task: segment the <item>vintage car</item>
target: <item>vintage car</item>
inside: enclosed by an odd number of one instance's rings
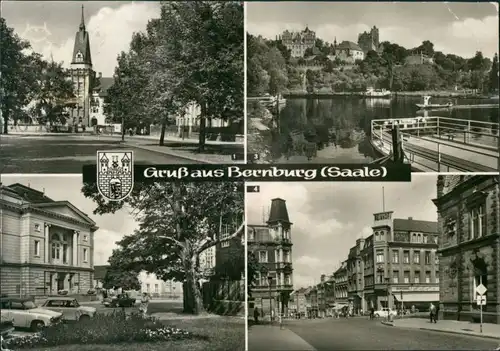
[[[62,313],[65,321],[82,321],[94,317],[96,313],[96,308],[87,306],[81,306],[75,298],[71,297],[65,297],[60,296],[56,297],[50,297],[46,300],[42,306],[42,308],[47,309],[53,311]]]
[[[136,298],[134,297],[130,297],[129,293],[123,293],[116,296],[114,296],[103,299],[102,303],[107,307],[131,307],[135,306],[136,302]]]
[[[17,298],[0,298],[0,313],[2,321],[12,321],[14,328],[29,328],[34,331],[38,331],[47,326],[58,323],[62,320],[62,313],[52,311],[38,307],[34,302],[29,299]]]

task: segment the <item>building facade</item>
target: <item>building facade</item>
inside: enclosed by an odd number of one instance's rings
[[[108,119],[105,113],[104,108],[105,103],[108,95],[107,92],[108,88],[112,86],[114,82],[114,78],[109,78],[103,77],[100,72],[96,81],[98,85],[93,88],[92,92],[90,108],[90,122],[91,126],[103,127],[112,126],[111,120]]]
[[[410,65],[432,64],[434,63],[434,59],[422,53],[418,53],[420,54],[412,54],[406,57],[405,60],[405,64]]]
[[[271,206],[268,220],[266,224],[262,225],[248,225],[247,240],[248,250],[252,252],[257,257],[259,264],[265,269],[257,275],[257,281],[252,291],[252,295],[254,306],[260,308],[264,311],[274,311],[274,313],[288,314],[288,303],[290,295],[293,291],[292,241],[291,234],[291,228],[292,224],[289,219],[288,212],[285,200],[278,198],[271,200]]]
[[[353,307],[353,314],[361,314],[362,310],[366,311],[363,307],[364,273],[364,263],[362,257],[362,251],[364,247],[364,239],[356,239],[356,245],[350,249],[346,263],[348,280],[348,300]]]
[[[54,201],[41,192],[21,184],[14,184],[7,186],[0,185],[0,200],[2,224],[0,246],[1,259],[0,264],[0,284],[2,288],[2,294],[17,296],[44,296],[58,293],[58,291],[65,290],[72,294],[86,293],[93,288],[93,273],[94,233],[97,229],[95,222],[84,213],[67,201]]]
[[[283,32],[279,39],[281,40],[283,45],[290,51],[292,57],[304,57],[306,49],[314,47],[315,43],[316,36],[315,32],[306,27],[303,31],[299,32],[291,32],[287,30]]]
[[[362,251],[364,274],[364,288],[361,299],[362,310],[373,308],[378,309],[385,307],[396,309],[414,307],[421,310],[427,309],[431,302],[437,302],[439,298],[439,261],[436,252],[438,248],[438,239],[437,222],[416,220],[412,218],[404,219],[392,219],[393,212],[374,213],[373,234],[364,240],[364,247]]]
[[[481,283],[486,289],[486,305],[482,306],[483,321],[489,323],[500,323],[500,295],[499,291],[500,271],[500,244],[499,231],[500,217],[499,194],[499,176],[487,176],[447,175],[438,177],[437,186],[437,198],[433,200],[438,210],[439,246],[440,263],[443,268],[440,272],[440,317],[447,319],[475,321],[479,320],[481,311],[476,301],[478,295],[476,289]]]
[[[381,48],[379,34],[379,29],[375,26],[368,32],[363,32],[358,35],[358,45],[363,51],[365,55],[370,51],[380,52]]]
[[[182,283],[171,281],[165,281],[159,278],[154,274],[143,271],[139,273],[138,278],[141,284],[141,292],[150,294],[154,297],[177,298],[182,297],[183,293],[182,287]]]
[[[357,44],[353,42],[347,41],[342,41],[339,45],[335,47],[335,57],[344,62],[349,63],[353,63],[358,60],[363,60],[365,56],[362,48]]]
[[[348,284],[348,278],[347,261],[344,261],[339,268],[335,271],[333,275],[334,279],[334,286],[335,308],[337,310],[344,307],[348,306],[348,293],[349,289]]]

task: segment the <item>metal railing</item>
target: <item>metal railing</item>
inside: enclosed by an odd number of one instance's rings
[[[469,172],[494,172],[498,169],[490,167],[498,164],[498,151],[499,123],[457,119],[445,117],[418,117],[416,118],[388,119],[371,120],[371,140],[375,147],[383,154],[390,154],[392,150],[392,141],[391,130],[394,125],[398,125],[401,131],[403,148],[405,155],[405,161],[420,170],[424,169],[438,172],[455,170]],[[450,148],[459,151],[472,152],[484,158],[491,158],[490,166],[451,155],[442,152],[443,147]],[[430,142],[435,145],[432,149],[410,143],[412,139]]]

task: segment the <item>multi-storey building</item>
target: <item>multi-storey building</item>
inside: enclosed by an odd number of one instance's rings
[[[364,32],[359,34],[358,37],[358,44],[359,46],[363,51],[365,55],[370,51],[374,51],[379,52],[381,49],[380,41],[379,36],[379,29],[375,26],[371,28],[370,32]]]
[[[254,300],[254,306],[260,308],[264,311],[268,311],[272,310],[276,313],[282,313],[287,314],[288,304],[290,294],[293,290],[293,283],[291,226],[285,200],[277,198],[272,200],[269,216],[266,224],[260,225],[248,225],[247,238],[248,248],[257,258],[259,262],[264,268],[257,276],[257,280],[252,291],[252,297]]]
[[[489,176],[447,175],[438,177],[437,186],[437,198],[433,200],[438,210],[439,246],[440,261],[442,268],[439,272],[440,278],[440,315],[446,319],[477,321],[480,317],[480,308],[476,302],[478,294],[476,289],[481,283],[486,289],[486,305],[482,306],[483,321],[493,323],[500,323],[500,289],[498,284],[500,275],[500,235],[499,176]]]
[[[397,308],[414,306],[419,309],[426,309],[431,302],[437,302],[439,298],[439,270],[437,253],[438,241],[437,222],[415,220],[411,217],[407,219],[392,219],[393,212],[374,213],[373,234],[364,240],[364,247],[362,251],[364,274],[364,287],[362,299],[362,307],[364,311],[372,307],[376,309],[383,307]]]
[[[362,302],[363,298],[364,280],[364,263],[362,257],[362,251],[364,247],[364,239],[356,239],[356,245],[350,249],[346,263],[347,267],[348,285],[348,300],[353,305],[353,314],[359,314],[363,311],[363,306]]]
[[[303,57],[306,49],[314,47],[315,43],[316,36],[315,32],[306,27],[304,31],[300,32],[291,32],[287,30],[283,32],[279,39],[281,40],[283,45],[291,52],[291,57]]]
[[[344,261],[339,268],[335,271],[333,275],[334,279],[334,286],[335,308],[338,309],[343,307],[348,306],[348,278],[347,263],[348,262]]]
[[[358,60],[363,60],[365,56],[362,48],[357,44],[353,42],[347,41],[343,41],[337,46],[335,46],[335,57],[344,62],[349,63],[353,63]]]
[[[84,213],[67,201],[55,201],[48,197],[44,193],[20,184],[14,184],[7,186],[0,185],[0,204],[2,224],[0,235],[0,282],[2,294],[21,296],[42,296],[56,293],[61,290],[65,290],[71,294],[86,293],[92,288],[94,269],[93,257],[94,247],[94,232],[98,229],[95,222]]]
[[[321,279],[320,283],[316,287],[318,294],[318,311],[319,317],[323,317],[332,316],[335,305],[334,281],[334,277],[332,276],[327,277],[324,273],[320,279]]]

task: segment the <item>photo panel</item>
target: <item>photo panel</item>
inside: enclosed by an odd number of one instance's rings
[[[468,350],[496,349],[499,341],[487,338],[496,334],[500,317],[496,307],[498,262],[495,258],[500,251],[498,226],[500,222],[499,179],[498,175],[447,175],[413,174],[412,182],[315,183],[257,182],[247,183],[246,208],[247,213],[248,289],[248,350],[432,350]]]
[[[83,164],[93,163],[97,150],[135,149],[138,164],[191,164],[244,162],[244,24],[243,3],[220,1],[211,2],[55,1],[3,1],[1,18],[2,46],[13,53],[3,57],[2,88],[5,96],[0,123],[2,138],[1,173],[80,173]]]
[[[1,282],[2,350],[42,349],[47,350],[109,350],[122,348],[157,350],[245,350],[245,232],[244,189],[241,183],[222,182],[214,183],[136,183],[130,196],[122,201],[107,201],[99,192],[95,184],[83,183],[81,175],[4,175],[0,191],[2,226],[0,251]]]
[[[498,29],[498,3],[401,2],[397,3],[369,2],[314,2],[297,2],[251,2],[247,4],[247,107],[248,153],[260,155],[254,158],[256,163],[342,163],[379,164],[408,163],[415,172],[495,172],[499,171]]]

